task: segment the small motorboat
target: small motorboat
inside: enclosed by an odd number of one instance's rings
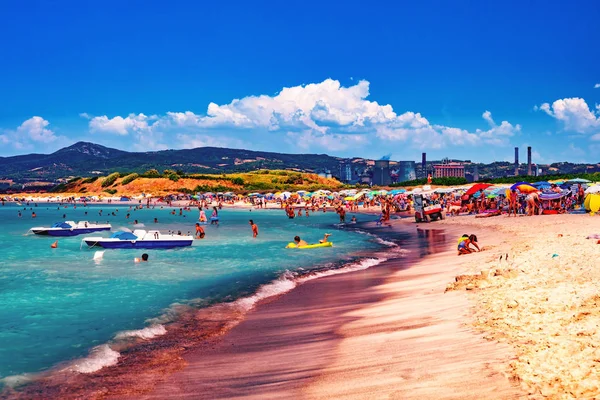
[[[112,230],[111,224],[103,224],[93,223],[86,221],[80,221],[76,223],[73,221],[66,221],[64,222],[58,222],[49,227],[34,227],[29,230],[38,235],[61,236],[73,236],[100,231]]]
[[[113,233],[109,238],[101,237],[85,237],[83,240],[88,246],[93,247],[97,246],[105,248],[145,249],[162,248],[161,249],[191,246],[195,237],[188,235],[164,234],[156,230],[144,231],[146,230],[135,230],[133,232],[121,231]]]

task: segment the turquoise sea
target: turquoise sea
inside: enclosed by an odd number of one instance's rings
[[[11,377],[42,372],[60,364],[77,363],[81,372],[89,372],[110,363],[115,354],[105,345],[115,338],[133,336],[149,338],[165,332],[162,325],[180,304],[201,307],[251,296],[267,286],[277,292],[276,282],[281,282],[286,276],[333,269],[362,262],[360,252],[382,248],[381,241],[371,236],[334,226],[338,218],[334,212],[319,212],[290,220],[280,210],[221,210],[219,226],[205,226],[207,238],[195,241],[193,247],[169,250],[145,250],[149,255],[149,263],[134,263],[133,259],[142,255],[140,250],[106,250],[102,260],[94,262],[93,257],[97,249],[88,249],[80,240],[87,235],[58,239],[58,249],[49,248],[55,238],[27,234],[28,229],[35,226],[46,226],[62,220],[65,213],[67,220],[110,221],[114,231],[124,226],[132,230],[135,218],[149,230],[193,232],[199,212],[195,209],[171,216],[169,208],[133,210],[127,205],[101,205],[59,208],[57,204],[31,203],[28,207],[6,204],[0,208],[0,242],[2,249],[0,261],[0,382],[8,382]],[[297,234],[309,242],[317,242],[327,232],[333,233],[334,247],[309,250],[285,250],[285,246]],[[259,238],[253,239],[248,221],[251,217],[259,227]],[[38,218],[31,219],[32,210],[36,212]]]

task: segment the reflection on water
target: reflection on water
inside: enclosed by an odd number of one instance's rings
[[[447,240],[445,231],[440,229],[436,229],[426,230],[417,228],[417,247],[419,250],[419,257],[423,257],[429,255],[442,252],[447,250]]]

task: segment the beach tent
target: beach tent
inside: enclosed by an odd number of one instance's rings
[[[585,209],[590,212],[592,216],[600,210],[600,194],[598,193],[591,193],[593,194],[588,194],[585,199],[584,204]]]

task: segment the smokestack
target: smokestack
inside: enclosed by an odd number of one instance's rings
[[[515,159],[514,163],[515,171],[514,175],[517,176],[519,175],[519,148],[517,147],[515,147]]]
[[[426,161],[426,154],[424,151],[422,154],[422,173],[424,178],[428,177],[427,176]]]
[[[532,174],[532,169],[531,150],[531,146],[528,146],[527,149],[527,154],[528,172],[528,176],[531,176]]]

